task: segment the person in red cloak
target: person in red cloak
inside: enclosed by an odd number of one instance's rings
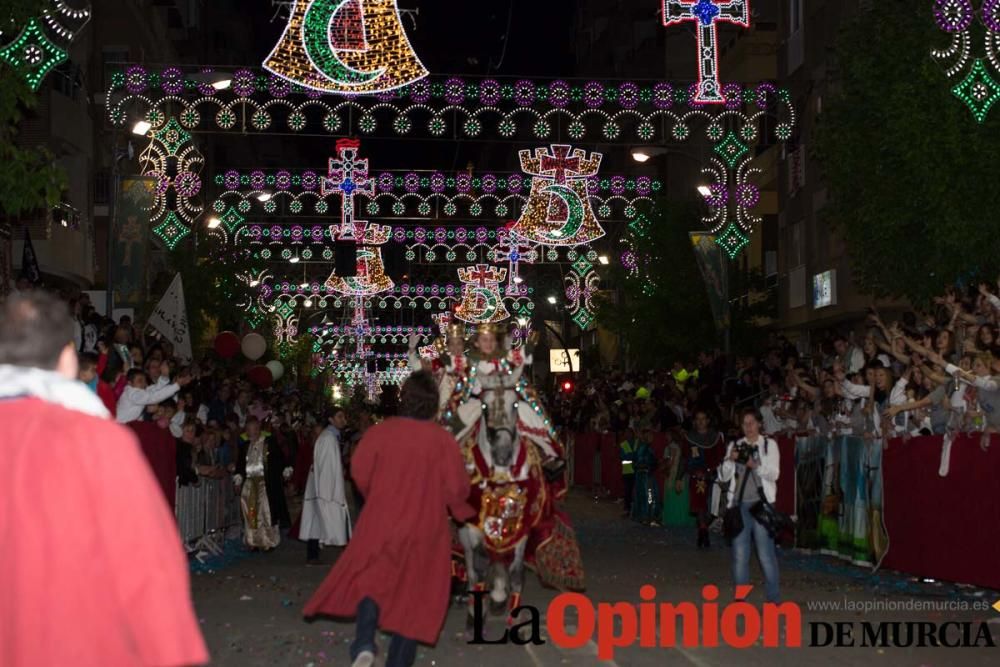
[[[436,644],[447,612],[451,576],[449,554],[451,540],[448,513],[461,522],[473,517],[473,511],[466,501],[470,483],[462,458],[450,433],[434,422],[438,411],[438,389],[432,375],[424,370],[411,375],[401,388],[400,417],[391,418],[367,430],[351,460],[351,475],[365,498],[364,519],[359,521],[352,539],[323,583],[304,607],[305,616],[357,617],[357,633],[349,651],[354,667],[370,667],[374,661],[376,628],[392,633],[386,667],[413,665],[417,643]]]
[[[77,362],[71,318],[65,304],[45,294],[34,292],[9,299],[0,310],[0,441],[4,445],[5,465],[0,466],[0,533],[11,538],[5,541],[0,582],[0,664],[11,667],[50,665],[97,667],[127,665],[164,667],[205,664],[209,657],[191,604],[187,563],[175,521],[131,431],[111,420],[101,400],[75,379]]]

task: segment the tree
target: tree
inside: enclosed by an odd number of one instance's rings
[[[705,287],[688,233],[700,227],[700,215],[695,202],[659,199],[646,215],[645,233],[631,234],[638,263],[638,274],[630,277],[624,268],[617,266],[612,271],[612,282],[620,287],[620,300],[603,300],[598,306],[597,319],[602,326],[620,335],[628,347],[631,359],[642,367],[668,366],[679,357],[690,357],[698,351],[716,346],[718,338]]]
[[[256,290],[237,278],[237,274],[252,272],[256,275],[263,269],[263,263],[246,250],[227,248],[226,244],[216,237],[202,238],[198,244],[188,243],[180,245],[169,256],[170,271],[159,276],[154,287],[154,294],[162,293],[178,271],[181,275],[185,289],[185,298],[193,345],[204,341],[211,320],[217,322],[221,330],[229,329],[239,332],[244,321],[253,329],[256,323],[248,321],[248,314],[243,306],[248,299],[255,298]],[[269,337],[269,327],[263,326],[261,332],[265,337]],[[263,322],[270,322],[269,318],[264,318]]]
[[[930,2],[892,1],[875,3],[848,19],[836,48],[839,76],[819,121],[816,150],[829,186],[830,201],[824,212],[830,224],[844,236],[852,258],[854,283],[875,296],[905,297],[922,304],[958,278],[975,276],[994,278],[1000,268],[997,233],[1000,228],[1000,191],[993,182],[994,166],[1000,151],[1000,109],[995,109],[981,125],[951,90],[955,85],[928,53],[948,44],[948,36],[936,27]],[[973,37],[974,44],[981,44],[981,33]]]
[[[58,202],[65,183],[65,175],[54,163],[52,154],[43,147],[35,146],[22,147],[15,143],[19,125],[26,111],[36,105],[36,97],[20,73],[4,63],[0,63],[0,163],[3,167],[0,171],[0,214],[12,218],[52,206]],[[11,30],[5,26],[15,26],[14,30],[18,30],[32,17],[40,16],[46,3],[41,0],[5,0],[2,18],[5,22],[4,32]]]

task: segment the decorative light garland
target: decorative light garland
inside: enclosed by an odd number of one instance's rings
[[[415,82],[427,76],[428,72],[414,51],[404,31],[396,0],[297,0],[293,4],[286,28],[280,40],[263,64],[264,68],[294,84],[326,93],[364,93],[387,92]]]
[[[934,16],[939,28],[952,36],[948,48],[931,50],[932,57],[945,65],[946,75],[953,80],[965,72],[964,76],[952,89],[952,93],[967,106],[979,123],[983,123],[991,109],[1000,98],[1000,83],[991,72],[1000,74],[1000,41],[1000,0],[983,0],[978,15],[974,8],[972,0],[934,0]],[[971,29],[977,14],[985,29],[983,44],[984,58],[973,58],[972,35]]]
[[[150,214],[150,223],[155,234],[172,250],[190,233],[190,226],[200,217],[204,207],[196,198],[201,189],[200,173],[204,163],[204,157],[193,143],[191,134],[182,128],[175,118],[154,117],[151,113],[149,117],[152,127],[148,135],[150,141],[139,157],[140,172],[156,180],[155,195]],[[235,210],[222,217],[227,227],[236,226],[233,216],[238,216]],[[168,205],[168,193],[172,189],[175,194],[173,206]]]
[[[566,276],[564,280],[566,285],[567,309],[573,322],[582,330],[586,330],[593,322],[595,318],[593,313],[594,309],[592,298],[597,293],[600,279],[592,263],[581,257],[573,264],[572,269]]]
[[[386,127],[397,137],[421,131],[432,137],[453,136],[468,139],[487,139],[488,130],[495,137],[510,139],[529,132],[539,140],[558,140],[554,128],[558,125],[567,140],[577,142],[599,134],[605,142],[627,144],[668,140],[685,141],[692,137],[691,127],[702,119],[715,120],[724,112],[740,126],[754,124],[774,109],[776,99],[779,121],[774,127],[774,138],[785,140],[796,122],[789,92],[766,83],[751,87],[726,86],[726,105],[711,105],[695,102],[696,85],[675,87],[665,82],[588,83],[571,85],[563,81],[548,82],[451,79],[433,82],[425,79],[398,91],[372,97],[355,97],[328,102],[283,79],[260,75],[250,70],[237,70],[231,89],[217,91],[177,74],[177,67],[151,74],[138,65],[112,76],[111,93],[124,89],[126,94],[108,109],[110,122],[123,127],[130,109],[155,109],[164,114],[168,105],[179,106],[179,121],[189,129],[215,130],[241,132],[320,132],[331,135],[356,134],[371,135]],[[669,136],[656,136],[664,121],[669,125]],[[496,121],[488,126],[485,119]]]

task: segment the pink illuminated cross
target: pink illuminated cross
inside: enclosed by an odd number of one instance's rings
[[[745,28],[750,26],[750,15],[749,0],[663,0],[663,20],[666,27],[693,21],[698,22],[697,36],[699,67],[699,80],[694,101],[699,103],[718,104],[726,102],[719,79],[718,64],[719,59],[717,26],[718,22],[728,22]]]

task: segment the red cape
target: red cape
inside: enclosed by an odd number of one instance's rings
[[[131,432],[110,421],[78,413],[33,398],[0,402],[0,438],[5,456],[0,471],[0,534],[6,536],[0,573],[0,665],[72,665],[76,667],[132,665],[174,666],[206,663],[209,657],[191,605],[187,563],[173,518]]]
[[[367,596],[380,606],[380,629],[428,644],[436,643],[447,612],[451,577],[449,511],[460,520],[471,518],[472,510],[465,502],[469,488],[469,478],[454,438],[436,423],[394,417],[366,431],[352,459],[351,475],[365,498],[364,508],[351,540],[328,576],[306,605],[305,616],[323,614],[339,617],[354,617],[358,603]]]
[[[125,425],[134,432],[149,465],[172,511],[175,507],[177,470],[176,465],[176,441],[168,429],[159,427],[155,422],[134,421]]]

